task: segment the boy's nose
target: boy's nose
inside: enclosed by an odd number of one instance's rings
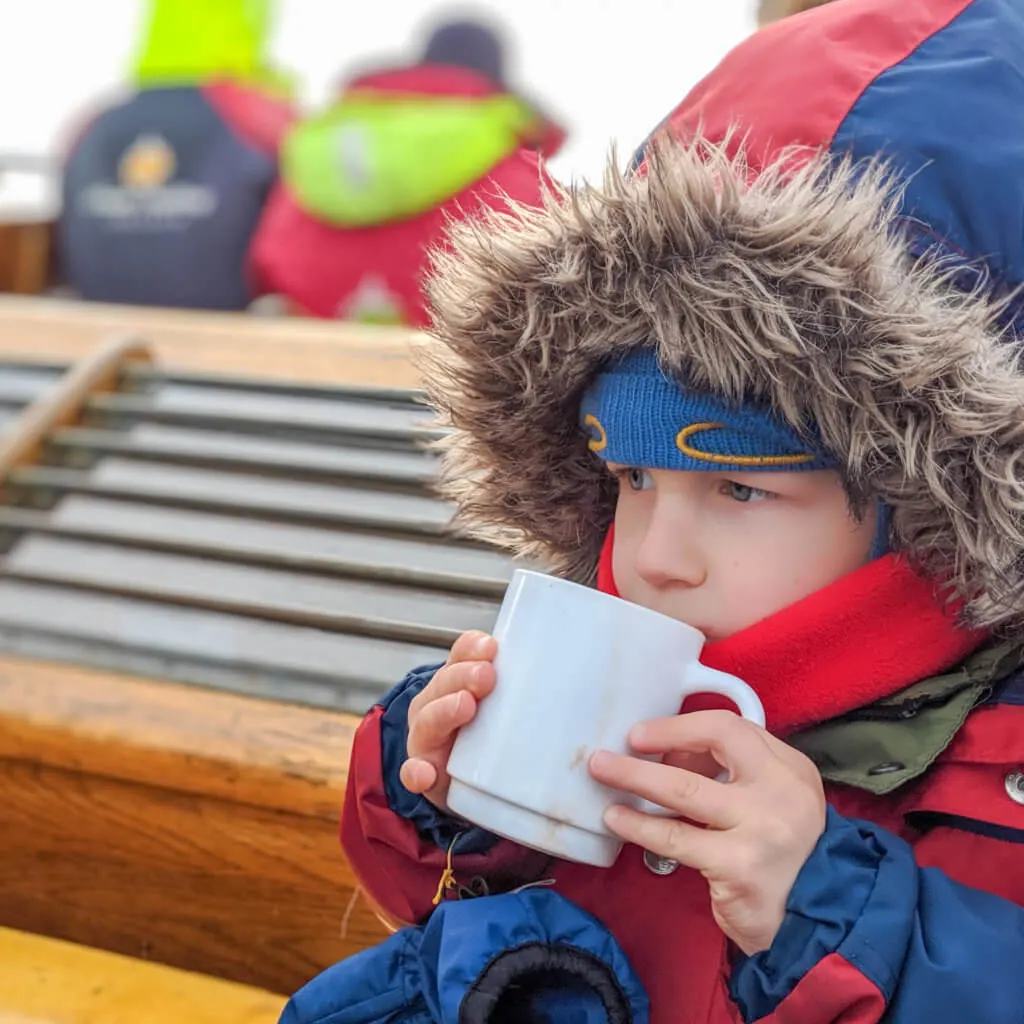
[[[705,581],[707,574],[706,562],[702,555],[699,531],[695,516],[681,514],[678,508],[668,509],[657,501],[635,556],[635,571],[648,585],[659,588],[672,585],[699,586]]]

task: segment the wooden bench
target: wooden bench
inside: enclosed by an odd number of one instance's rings
[[[257,341],[265,376],[238,373],[239,338],[227,342],[226,372],[210,373],[211,352],[165,364],[158,355],[185,352],[188,331],[174,315],[145,350],[158,356],[148,362],[130,342],[84,362],[69,361],[113,320],[130,326],[128,312],[86,310],[66,333],[57,321],[71,311],[39,306],[6,321],[0,299],[0,830],[6,838],[0,866],[0,924],[287,993],[336,960],[381,939],[387,931],[361,896],[337,843],[337,824],[353,731],[366,708],[412,666],[442,659],[451,640],[465,628],[490,628],[513,567],[504,555],[450,534],[448,509],[429,490],[436,468],[422,444],[434,431],[417,392],[398,385],[371,389],[398,348],[359,355],[373,370],[340,383],[328,374],[297,380],[292,362]],[[340,375],[339,342],[302,324],[305,343]],[[33,317],[44,344],[34,363],[27,355]],[[238,338],[262,324],[231,316]],[[211,340],[196,328],[195,345]]]

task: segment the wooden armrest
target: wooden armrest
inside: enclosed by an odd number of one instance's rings
[[[18,417],[0,437],[0,482],[16,467],[37,460],[45,438],[54,428],[70,425],[76,421],[89,397],[100,391],[114,389],[123,368],[130,363],[151,363],[152,357],[146,345],[135,337],[122,337],[110,340],[70,368],[53,390],[44,393],[22,410]]]

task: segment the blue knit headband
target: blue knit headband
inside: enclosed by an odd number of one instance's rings
[[[589,437],[589,446],[602,460],[636,468],[670,470],[736,472],[835,469],[838,462],[765,408],[751,405],[732,405],[712,394],[691,392],[661,372],[654,349],[640,349],[613,364],[595,378],[581,401],[580,420]],[[877,529],[869,558],[879,558],[889,550],[890,508],[879,500]]]
[[[792,471],[836,468],[836,461],[766,409],[747,405],[731,405],[712,394],[692,392],[665,375],[660,369],[654,349],[641,349],[614,363],[596,377],[582,399],[580,416],[592,450],[606,461],[648,469],[747,472],[761,470]]]

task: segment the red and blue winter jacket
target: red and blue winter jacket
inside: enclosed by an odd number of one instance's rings
[[[537,886],[557,913],[586,913],[614,938],[644,990],[653,1024],[956,1022],[1020,1023],[1024,1011],[1024,695],[1019,638],[996,642],[941,624],[931,586],[901,571],[889,555],[704,651],[707,663],[745,678],[764,700],[770,729],[813,759],[821,772],[830,806],[825,830],[792,887],[783,924],[770,949],[747,958],[727,942],[714,921],[703,877],[627,845],[609,870],[555,861],[448,819],[399,784],[409,703],[435,670],[415,671],[370,712],[356,736],[342,823],[342,843],[367,896],[387,919],[412,929],[395,942],[422,943],[450,854],[471,943],[496,961],[522,943],[495,903],[524,885]],[[1007,296],[1004,312],[1010,330],[1023,326],[1019,293],[1024,271],[1024,3],[1014,0],[839,0],[761,31],[733,51],[668,117],[659,130],[743,142],[752,174],[792,146],[862,159],[885,156],[903,185],[898,201],[916,254],[943,258],[953,282]],[[291,1021],[364,1024],[383,1019],[367,984],[390,964],[392,986],[409,984],[408,1001],[419,999],[416,976],[402,970],[390,946],[365,954],[362,971],[316,979],[294,999]],[[618,1008],[596,1002],[591,987],[552,1021],[645,1021],[646,1004]],[[458,1022],[467,982],[459,981],[441,1011],[415,1019]],[[526,942],[558,947],[565,931],[533,931]],[[577,992],[580,976],[556,975]],[[532,985],[553,978],[542,970]]]
[[[579,1017],[555,1016],[552,1021],[647,1021],[663,1024],[734,1024],[758,1021],[803,1024],[986,1020],[1017,1023],[1024,1003],[1024,976],[1014,968],[1024,950],[1024,683],[1020,642],[990,643],[952,627],[934,608],[931,585],[897,568],[890,555],[726,640],[708,646],[703,660],[725,670],[742,670],[764,699],[770,728],[812,757],[822,770],[830,805],[826,828],[790,893],[785,921],[770,950],[748,958],[729,945],[713,921],[706,883],[699,874],[627,846],[610,870],[556,861],[448,818],[398,782],[405,755],[408,703],[432,677],[436,666],[411,673],[369,714],[357,732],[342,823],[342,843],[368,898],[390,922],[416,926],[400,932],[420,950],[417,933],[436,919],[433,902],[451,851],[461,935],[486,963],[525,945],[554,957],[578,913],[587,913],[606,935],[580,950],[620,948],[642,985],[626,1016],[613,1016],[578,975],[544,973],[577,992]],[[365,998],[384,971],[409,999],[419,998],[418,980],[398,967],[393,946],[363,953],[362,967],[328,971],[295,996],[292,1024],[372,1024],[378,1004]],[[538,901],[551,901],[544,926],[507,928],[499,894],[535,884]],[[867,676],[885,697],[863,707],[850,706]],[[459,1000],[472,986],[461,973],[450,1015],[409,1019],[457,1021]]]

